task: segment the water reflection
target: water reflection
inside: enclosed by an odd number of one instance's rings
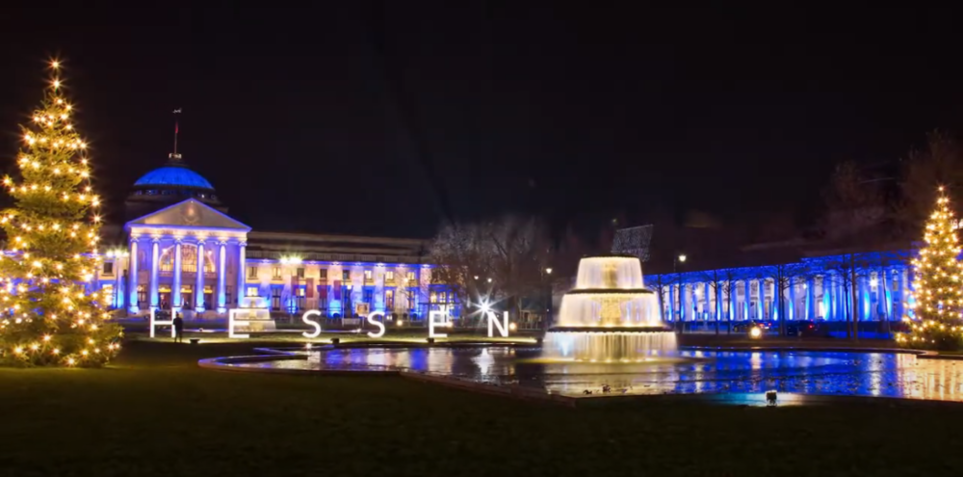
[[[599,363],[543,363],[525,360],[539,356],[537,348],[479,347],[475,348],[389,348],[339,349],[311,352],[308,360],[285,360],[261,363],[244,363],[236,366],[357,370],[400,370],[448,376],[495,384],[516,384],[568,395],[584,395],[586,391],[599,394],[605,385],[614,393],[649,394],[678,393],[761,393],[772,388],[785,393],[856,395],[963,401],[963,362],[920,359],[911,354],[779,351],[768,352],[750,351],[715,352],[703,351],[679,351],[691,361],[612,365]]]

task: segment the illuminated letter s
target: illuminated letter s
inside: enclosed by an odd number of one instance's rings
[[[321,314],[319,310],[311,310],[304,313],[302,317],[302,321],[306,324],[308,324],[314,327],[314,332],[310,332],[306,331],[302,333],[305,338],[317,338],[320,334],[322,330],[320,323],[309,318],[312,316],[320,316]]]
[[[385,313],[376,311],[367,315],[366,319],[368,323],[375,326],[379,328],[379,331],[375,333],[371,332],[367,333],[370,338],[380,338],[384,336],[385,332],[385,326],[382,322],[376,321],[372,318],[375,316],[380,316],[384,319]]]

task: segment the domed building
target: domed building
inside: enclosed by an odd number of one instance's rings
[[[188,167],[179,154],[174,153],[166,164],[143,175],[134,183],[124,205],[124,224],[116,224],[120,246],[104,251],[106,258],[95,279],[95,287],[102,291],[114,308],[126,311],[127,316],[150,316],[153,311],[179,313],[192,320],[225,320],[235,308],[250,320],[249,311],[255,308],[268,313],[290,316],[313,308],[331,319],[344,318],[346,325],[357,326],[357,316],[373,311],[400,314],[405,322],[416,323],[425,319],[431,310],[447,306],[454,295],[431,282],[431,266],[423,262],[427,241],[416,239],[257,231],[226,214],[229,209],[221,203],[211,182]]]
[[[125,219],[130,220],[145,215],[190,198],[195,199],[215,209],[226,213],[228,209],[222,205],[218,199],[213,186],[208,180],[196,172],[190,169],[179,154],[172,154],[168,163],[161,167],[150,171],[138,179],[134,184],[128,197],[125,202]]]

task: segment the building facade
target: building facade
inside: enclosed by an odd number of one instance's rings
[[[781,320],[850,321],[854,302],[856,321],[894,322],[912,314],[912,274],[909,251],[896,251],[806,257],[796,261],[774,265],[693,271],[647,276],[645,285],[660,295],[663,320],[668,321],[758,321]]]
[[[258,297],[273,313],[293,313],[316,308],[330,317],[347,317],[374,311],[403,315],[410,320],[423,320],[430,311],[454,304],[454,297],[444,285],[432,283],[432,265],[424,263],[426,240],[257,231],[229,216],[208,181],[187,167],[177,155],[170,163],[143,176],[136,183],[125,207],[129,219],[118,233],[122,243],[106,252],[102,267],[98,272],[93,285],[108,296],[113,307],[134,316],[148,315],[151,309],[178,311],[193,319],[224,318],[230,308],[240,306],[244,297]]]

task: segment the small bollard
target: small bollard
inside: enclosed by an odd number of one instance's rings
[[[428,344],[434,344],[435,340],[434,338],[430,337],[425,339]]]
[[[536,339],[536,343],[538,346],[542,346],[544,338],[542,337],[537,337]]]
[[[331,341],[332,344],[336,345],[340,343],[340,338],[332,338]]]
[[[189,341],[191,345],[195,345],[199,344],[199,338],[190,338]]]

